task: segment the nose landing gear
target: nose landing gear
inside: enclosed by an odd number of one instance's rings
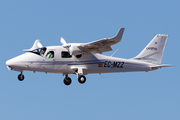
[[[23,81],[24,80],[24,76],[21,71],[21,74],[18,75],[18,79],[19,81]]]
[[[70,77],[67,76],[69,75],[65,75],[64,82],[65,85],[70,85],[72,81]]]

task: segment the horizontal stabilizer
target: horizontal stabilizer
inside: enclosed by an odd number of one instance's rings
[[[153,65],[155,66],[151,66],[149,67],[153,70],[164,67],[171,67],[175,65]]]

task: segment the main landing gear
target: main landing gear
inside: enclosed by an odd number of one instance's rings
[[[23,81],[24,80],[24,76],[22,72],[20,72],[22,73],[18,75],[18,79],[19,81]]]
[[[84,83],[86,82],[86,77],[84,75],[80,75],[79,77],[78,75],[78,79],[79,83],[83,84]]]
[[[65,75],[64,82],[65,85],[70,85],[72,81],[70,77],[67,76],[69,75]],[[79,83],[84,84],[86,81],[86,77],[83,75],[79,75],[78,78]]]

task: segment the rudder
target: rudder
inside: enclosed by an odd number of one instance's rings
[[[152,63],[157,64],[161,64],[162,59],[164,51],[165,46],[168,36],[169,35],[157,34],[151,41],[142,51],[141,53],[134,58],[133,59],[141,60],[143,61]]]

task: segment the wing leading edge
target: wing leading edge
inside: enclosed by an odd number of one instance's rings
[[[120,42],[123,35],[124,29],[126,28],[120,28],[120,29],[116,36],[111,38],[107,38],[91,42],[79,45],[80,46],[77,46],[81,51],[95,53],[100,53],[110,51],[112,50],[111,46],[112,46],[119,42],[119,40]]]

